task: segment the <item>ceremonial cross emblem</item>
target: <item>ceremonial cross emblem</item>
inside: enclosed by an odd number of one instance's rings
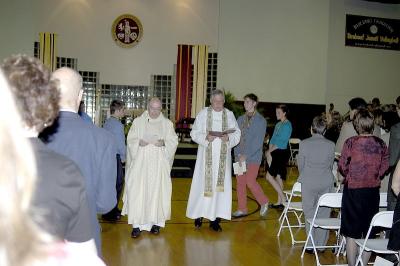
[[[129,14],[125,14],[118,17],[114,22],[111,30],[114,41],[119,45],[126,48],[135,46],[141,39],[143,34],[143,28],[141,23],[138,18]]]

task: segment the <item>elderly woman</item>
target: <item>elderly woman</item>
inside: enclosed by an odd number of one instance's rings
[[[359,136],[351,137],[345,141],[340,159],[338,165],[338,170],[345,177],[343,181],[344,185],[342,201],[341,232],[346,237],[347,245],[346,245],[348,265],[355,265],[357,254],[357,245],[355,240],[364,237],[367,233],[371,221],[373,217],[379,210],[379,202],[380,198],[379,191],[381,180],[389,166],[389,155],[387,147],[383,140],[373,135],[374,127],[374,117],[367,109],[359,109],[354,116],[353,125]],[[364,266],[369,259],[370,252],[364,252],[362,255]]]
[[[288,161],[288,144],[292,131],[292,127],[291,122],[287,119],[288,109],[286,105],[281,104],[276,107],[276,116],[279,121],[276,125],[274,130],[273,135],[269,143],[269,148],[266,153],[267,153],[267,158],[272,158],[266,177],[267,181],[271,184],[278,194],[278,199],[276,204],[270,204],[270,207],[275,208],[282,209],[284,208],[283,204],[286,200],[283,191],[283,182],[286,178],[287,171],[286,169],[286,165]]]
[[[323,116],[318,116],[313,119],[311,130],[311,137],[300,142],[299,147],[299,153],[297,157],[299,174],[298,181],[302,183],[302,199],[303,209],[306,220],[313,218],[320,196],[326,193],[332,192],[334,180],[332,172],[332,168],[334,160],[334,152],[335,144],[323,136],[327,126],[326,121]],[[328,230],[316,229],[314,232],[313,237],[316,246],[326,245],[328,237]],[[326,218],[330,216],[330,208],[320,208],[317,217],[320,218]],[[306,230],[308,234],[310,224],[306,223]]]

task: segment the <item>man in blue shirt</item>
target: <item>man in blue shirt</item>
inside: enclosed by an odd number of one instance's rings
[[[116,161],[117,159],[117,180],[116,184],[117,198],[117,203],[115,207],[108,213],[103,215],[102,218],[109,221],[115,221],[120,220],[121,216],[121,212],[118,208],[118,203],[120,199],[121,194],[123,185],[123,178],[124,174],[123,167],[123,163],[125,163],[126,157],[126,147],[125,140],[124,127],[120,120],[125,114],[125,107],[123,102],[119,100],[113,100],[110,105],[110,112],[111,116],[106,121],[103,127],[113,135],[117,148]]]
[[[116,205],[116,192],[114,187],[116,182],[116,164],[115,160],[116,148],[112,135],[107,131],[92,124],[86,123],[79,117],[78,111],[83,92],[82,87],[82,77],[75,70],[65,67],[56,70],[53,74],[53,78],[57,80],[60,92],[60,110],[58,120],[42,134],[42,138],[46,139],[47,144],[50,149],[65,156],[75,162],[81,171],[85,179],[87,197],[97,250],[99,255],[101,254],[101,243],[100,226],[97,219],[97,214],[103,214],[108,212]]]

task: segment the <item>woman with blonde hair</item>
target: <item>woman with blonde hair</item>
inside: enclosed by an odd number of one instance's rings
[[[35,222],[41,219],[32,206],[32,198],[35,192],[35,186],[37,178],[36,162],[32,148],[24,134],[20,122],[22,120],[9,87],[1,70],[0,73],[0,151],[0,167],[1,171],[0,178],[0,226],[0,265],[6,266],[45,265],[86,265],[91,262],[95,265],[105,265],[98,257],[91,254],[82,254],[72,245],[62,242],[58,242],[49,234],[41,229]]]

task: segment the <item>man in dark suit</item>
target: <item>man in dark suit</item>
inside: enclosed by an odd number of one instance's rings
[[[35,194],[33,198],[33,206],[41,215],[41,219],[37,221],[42,228],[59,239],[80,244],[80,248],[87,247],[91,248],[92,252],[96,252],[86,194],[84,179],[75,163],[63,156],[49,149],[37,138],[39,133],[47,126],[52,124],[58,113],[59,107],[58,103],[59,93],[55,83],[50,80],[51,74],[39,60],[26,56],[19,56],[8,57],[2,66],[21,112],[23,120],[21,125],[25,134],[30,140],[35,157],[38,177]]]
[[[115,188],[116,178],[116,162],[115,160],[116,148],[112,135],[105,130],[84,122],[78,115],[78,111],[83,92],[82,87],[82,78],[75,70],[68,68],[60,68],[53,73],[53,78],[58,80],[58,86],[61,92],[60,103],[60,110],[58,119],[53,127],[43,134],[49,148],[73,160],[79,167],[85,179],[88,201],[97,249],[99,254],[101,253],[100,226],[97,219],[97,214],[103,214],[109,212],[116,204],[116,192]]]
[[[399,161],[400,157],[400,122],[391,127],[390,131],[389,148],[389,164],[391,173],[388,185],[388,195],[387,197],[388,205],[387,209],[390,211],[393,211],[396,205],[397,199],[396,195],[393,192],[391,188],[392,184],[393,173],[398,161]],[[400,95],[396,100],[396,106],[397,112],[400,118]]]

